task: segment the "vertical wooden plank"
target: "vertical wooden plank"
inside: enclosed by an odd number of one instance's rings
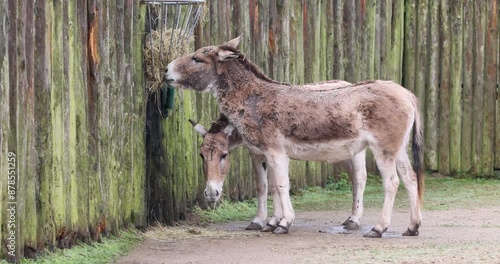
[[[279,50],[278,39],[280,33],[278,28],[279,26],[279,22],[280,18],[279,18],[276,5],[277,5],[277,1],[272,1],[269,5],[268,13],[269,15],[268,28],[266,28],[268,39],[267,46],[269,50],[267,61],[269,68],[269,72],[268,74],[270,78],[278,80],[282,77],[278,75],[278,70],[280,63],[280,59],[278,53]]]
[[[450,172],[456,172],[460,170],[461,137],[461,121],[462,115],[461,106],[462,84],[462,55],[463,32],[462,28],[463,4],[463,0],[456,0],[450,4],[451,34],[451,38],[450,85],[450,114],[449,118],[450,126],[450,131],[449,135],[450,139]]]
[[[334,39],[334,0],[328,0],[324,2],[322,8],[323,14],[321,24],[322,28],[324,28],[326,37],[322,40],[322,49],[324,53],[324,62],[325,74],[325,79],[329,80],[334,78],[334,67],[335,69],[334,60],[334,48],[333,46],[335,42]]]
[[[64,248],[70,247],[71,245],[73,209],[71,204],[73,196],[71,180],[72,161],[70,157],[69,137],[70,137],[70,102],[69,94],[65,89],[69,84],[69,57],[68,34],[68,27],[65,26],[69,24],[68,13],[68,3],[62,1],[62,13],[58,14],[62,16],[62,54],[63,58],[62,63],[62,67],[64,82],[61,98],[62,98],[61,104],[62,110],[62,121],[63,149],[62,153],[63,157],[62,162],[62,170],[64,197],[65,197],[64,204],[65,216],[63,229],[61,231],[58,241],[59,247]]]
[[[238,0],[233,2],[232,1],[233,14],[231,18],[232,19],[231,36],[234,37],[242,35],[242,39],[240,40],[239,49],[246,52],[250,56],[250,43],[251,39],[250,30],[250,5],[248,1],[242,0]]]
[[[88,100],[86,108],[87,110],[87,131],[89,131],[88,138],[88,151],[89,155],[88,159],[90,172],[88,176],[89,202],[88,210],[89,210],[89,230],[92,240],[98,240],[102,231],[101,227],[105,229],[105,218],[102,217],[102,207],[103,195],[101,187],[101,167],[99,163],[99,156],[101,153],[99,149],[99,120],[98,116],[99,86],[100,77],[99,72],[101,55],[99,49],[100,30],[102,19],[101,11],[98,0],[87,1],[87,11],[86,9],[88,23],[87,46],[88,65],[87,82],[87,92]]]
[[[49,12],[51,19],[51,46],[52,44],[51,65],[51,100],[52,118],[51,122],[52,136],[52,147],[53,155],[51,187],[53,196],[52,205],[54,223],[56,234],[64,234],[63,228],[66,223],[66,213],[65,200],[66,202],[64,183],[64,169],[65,164],[64,149],[64,98],[64,87],[66,86],[64,73],[63,32],[63,20],[61,15],[63,12],[63,3],[53,3],[50,7]],[[56,238],[59,242],[61,237],[56,235]]]
[[[131,46],[132,56],[130,64],[130,68],[132,72],[133,88],[131,92],[133,114],[132,115],[132,126],[131,135],[133,147],[132,156],[133,161],[132,166],[134,200],[134,204],[132,216],[132,220],[136,226],[141,227],[146,225],[145,215],[147,210],[145,206],[146,197],[145,178],[146,174],[145,161],[146,156],[145,151],[145,124],[144,120],[146,119],[145,113],[144,100],[146,98],[144,86],[144,79],[142,57],[142,50],[144,38],[140,33],[144,31],[145,25],[145,6],[136,1],[132,1],[132,15],[131,17],[133,30],[131,34]]]
[[[463,14],[464,12],[463,21],[463,37],[464,41],[463,48],[463,86],[462,109],[462,122],[461,145],[461,171],[469,171],[471,166],[471,158],[472,152],[471,148],[472,142],[472,125],[474,116],[473,113],[473,85],[472,81],[473,69],[473,43],[474,39],[473,18],[473,0],[468,0],[464,2]]]
[[[277,80],[285,82],[290,82],[290,56],[291,52],[290,43],[290,19],[291,7],[290,0],[282,0],[277,3],[277,10],[279,18],[279,23],[278,29],[279,33],[277,38],[278,42],[276,43],[278,48],[278,55],[280,59],[280,66],[277,70],[278,74],[277,76]]]
[[[365,47],[364,42],[365,44],[366,36],[364,33],[365,29],[366,13],[366,1],[360,0],[362,1],[355,1],[355,6],[354,10],[355,16],[355,29],[356,27],[355,36],[355,45],[356,47],[354,53],[355,54],[354,61],[355,65],[354,66],[356,81],[366,80],[367,65],[364,63]]]
[[[113,8],[109,11],[115,14],[112,22],[112,26],[114,30],[112,37],[115,40],[113,52],[115,52],[114,59],[111,63],[114,77],[113,83],[112,97],[113,105],[112,105],[115,116],[112,142],[113,146],[113,150],[117,164],[114,168],[113,180],[114,188],[113,214],[116,218],[113,222],[117,230],[122,226],[124,222],[129,216],[130,207],[126,199],[131,196],[124,190],[129,190],[128,183],[125,177],[130,169],[130,161],[125,157],[129,157],[128,148],[129,140],[127,136],[128,127],[125,121],[125,110],[129,102],[124,103],[124,90],[116,87],[125,87],[124,82],[124,75],[126,63],[124,55],[124,9],[123,1],[111,1]]]
[[[24,47],[26,42],[24,29],[25,23],[25,6],[21,3],[16,3],[15,9],[16,13],[15,18],[16,22],[15,33],[17,53],[15,64],[15,68],[17,77],[13,83],[17,89],[17,95],[14,102],[16,106],[16,110],[14,114],[15,118],[14,124],[16,129],[15,137],[16,145],[16,188],[16,223],[15,227],[10,229],[16,229],[16,238],[17,247],[16,249],[17,257],[24,256],[24,249],[23,245],[26,239],[25,235],[22,231],[28,224],[24,218],[26,211],[26,206],[29,195],[20,190],[26,188],[26,179],[29,173],[28,150],[26,135],[28,128],[25,120],[29,118],[26,112],[27,104],[26,100],[27,94],[27,77],[26,68],[21,64],[26,60],[26,56]]]
[[[255,60],[256,56],[256,50],[258,39],[258,24],[259,8],[258,3],[257,5],[258,0],[249,0],[249,11],[250,33],[250,50],[249,55],[252,61],[257,61]]]
[[[440,4],[440,15],[441,19],[440,21],[441,43],[441,74],[440,79],[441,83],[440,88],[440,108],[439,131],[439,172],[443,174],[449,174],[450,170],[450,140],[449,135],[450,101],[450,55],[451,29],[449,28],[450,22],[449,18],[450,10],[447,0],[441,0]]]
[[[344,53],[344,35],[343,24],[344,4],[344,0],[333,0],[333,7],[334,33],[333,52],[334,56],[333,61],[333,79],[338,79],[342,80],[345,79]]]
[[[119,2],[118,7],[123,14],[117,24],[122,27],[122,38],[119,52],[122,52],[122,60],[123,65],[120,69],[120,76],[123,87],[128,87],[130,88],[122,91],[123,105],[123,127],[122,139],[124,146],[121,159],[124,161],[121,164],[123,177],[120,177],[121,182],[119,187],[120,195],[122,224],[127,224],[131,222],[133,217],[134,197],[133,186],[134,180],[133,161],[133,138],[135,135],[131,133],[135,130],[132,122],[133,110],[133,93],[134,89],[131,77],[132,74],[130,65],[132,61],[131,55],[131,46],[133,42],[131,36],[134,32],[132,23],[133,11],[133,7],[130,1]]]
[[[319,80],[320,76],[320,61],[319,57],[320,39],[320,26],[319,22],[321,21],[319,9],[321,6],[304,0],[302,9],[303,23],[303,34],[304,62],[304,82],[308,83],[312,83]],[[309,186],[316,185],[317,175],[320,173],[317,162],[308,161],[306,166],[307,184]]]
[[[9,86],[7,87],[9,96],[8,101],[9,114],[8,119],[9,134],[8,135],[7,144],[8,152],[13,152],[18,156],[17,127],[16,119],[17,109],[17,96],[18,98],[17,83],[18,78],[17,53],[16,49],[17,41],[16,33],[17,25],[17,8],[16,1],[10,0],[7,4],[6,8],[7,8],[8,23],[7,36],[8,41],[7,50],[8,72]],[[20,251],[20,247],[16,247],[14,254],[16,256],[9,255],[9,261],[19,261]],[[9,228],[4,228],[2,231],[2,239],[5,240],[11,235]],[[19,235],[20,230],[18,225],[14,230],[16,233],[15,237],[16,243],[19,243],[20,236]],[[16,161],[16,176],[20,172],[17,168],[19,165]],[[16,211],[16,218],[20,216],[21,211]],[[9,201],[6,195],[3,201],[5,205],[8,200]],[[19,190],[18,183],[14,186]],[[17,161],[19,157],[15,157]],[[16,177],[16,181],[18,181],[18,177]],[[8,218],[4,217],[4,221]]]
[[[86,86],[82,67],[83,63],[81,54],[82,50],[78,17],[78,11],[75,3],[68,2],[68,23],[68,82],[69,88],[67,92],[69,97],[69,141],[68,139],[69,152],[70,178],[68,183],[71,187],[70,212],[71,216],[69,228],[75,232],[82,231],[79,235],[80,237],[88,225],[86,211],[81,209],[88,207],[86,196],[82,196],[86,190],[85,186],[87,181],[81,181],[88,175],[87,166],[87,151],[88,147],[85,141],[87,138],[86,130],[86,125],[83,120],[86,120],[85,109],[85,95],[84,90]]]
[[[230,30],[231,34],[230,38],[242,35],[240,42],[239,49],[247,53],[249,53],[250,34],[249,36],[250,29],[249,3],[245,1],[234,1],[232,4],[233,14],[231,17],[231,23]],[[244,154],[241,148],[233,150],[230,155],[230,170],[229,177],[241,179],[238,183],[238,199],[240,199],[246,195],[253,191],[253,176],[251,172],[247,170],[246,165],[248,163],[248,159]]]
[[[355,67],[356,61],[356,36],[357,32],[356,23],[356,6],[354,0],[346,0],[344,6],[343,23],[345,27],[343,29],[343,34],[345,35],[344,42],[344,59],[346,66],[344,79],[349,82],[355,82],[359,81],[359,80],[356,74],[357,72]]]
[[[295,52],[294,50],[295,56],[295,72],[291,74],[297,78],[292,82],[296,84],[301,84],[305,83],[305,67],[304,63],[305,59],[305,53],[304,38],[305,38],[304,34],[304,30],[305,24],[303,23],[304,19],[302,9],[303,11],[303,4],[301,0],[295,0],[294,4],[293,9],[295,15],[296,39],[295,38],[296,43]]]
[[[9,28],[9,17],[7,0],[0,3],[0,14],[5,14],[0,17],[0,126],[0,152],[2,156],[0,163],[0,169],[4,172],[8,172],[9,165],[7,160],[9,149],[10,128],[9,89],[10,82],[9,77],[9,58],[8,54],[9,40],[8,36]],[[7,191],[2,191],[0,194],[0,236],[3,241],[7,241],[8,234],[7,224]],[[7,174],[0,179],[0,186],[1,190],[5,190],[8,188],[8,179]],[[7,248],[3,246],[0,250],[0,256],[7,258]]]
[[[184,207],[187,208],[195,196],[195,191],[197,188],[198,176],[196,172],[198,171],[196,160],[197,160],[197,154],[198,150],[197,148],[196,139],[197,133],[192,129],[192,125],[185,119],[192,116],[196,119],[195,112],[196,98],[196,94],[194,91],[190,91],[183,99],[184,103],[184,115],[180,118],[179,122],[182,127],[182,139],[184,143],[184,150],[180,152],[184,154],[185,177],[185,181],[183,193],[186,195],[186,199],[184,202]]]
[[[74,40],[77,51],[75,55],[81,65],[75,66],[78,76],[79,90],[76,96],[80,98],[78,107],[82,109],[76,110],[79,112],[76,119],[76,140],[80,155],[85,155],[77,165],[76,171],[77,183],[79,190],[78,194],[79,212],[80,215],[79,228],[81,239],[85,242],[91,241],[91,234],[90,230],[92,225],[90,221],[90,205],[89,198],[90,194],[89,189],[91,176],[94,172],[90,160],[91,155],[89,152],[90,146],[89,141],[90,137],[88,119],[89,121],[88,110],[89,101],[88,94],[89,80],[88,76],[89,72],[89,62],[87,50],[88,46],[88,30],[87,9],[88,11],[87,1],[82,2],[77,2],[76,6],[72,7],[75,18],[73,23],[77,24],[74,34]],[[80,157],[77,156],[78,162]]]
[[[366,11],[365,14],[364,31],[363,33],[365,37],[364,50],[364,63],[367,67],[365,74],[365,79],[375,79],[375,67],[374,69],[375,61],[375,36],[376,30],[375,32],[376,14],[376,1],[366,1],[365,4]]]
[[[382,15],[384,13],[383,8],[383,1],[376,1],[375,27],[374,52],[375,53],[374,58],[374,67],[375,69],[374,74],[376,79],[383,79],[381,72],[382,65],[381,64],[382,51],[383,47],[382,46],[382,42],[385,38],[382,36],[384,31],[384,26],[386,22]]]
[[[433,171],[438,171],[438,146],[439,132],[438,128],[439,114],[438,103],[440,76],[439,77],[440,59],[440,36],[439,1],[429,1],[429,21],[430,19],[428,50],[428,73],[426,81],[425,115],[426,121],[424,129],[425,129],[425,151],[424,160],[426,168]]]
[[[392,19],[392,5],[391,0],[384,0],[380,2],[379,9],[379,21],[380,25],[379,34],[379,49],[378,58],[380,66],[378,70],[381,79],[386,79],[390,78],[392,68],[391,47],[391,38],[392,30],[391,32],[392,25],[391,21]]]
[[[34,106],[34,112],[36,121],[36,129],[37,133],[36,137],[37,159],[38,161],[36,174],[38,175],[39,183],[39,209],[37,233],[37,249],[42,249],[47,245],[55,245],[55,233],[53,218],[53,213],[51,204],[52,196],[51,197],[52,159],[53,154],[52,149],[51,111],[50,106],[51,91],[50,76],[46,73],[50,72],[50,48],[49,41],[51,36],[48,28],[50,16],[45,16],[49,5],[44,1],[37,1],[35,7],[35,11],[38,15],[35,18],[35,55],[34,68],[35,70],[34,77],[37,81],[34,84],[36,102]]]
[[[114,74],[113,73],[114,68],[112,64],[116,56],[113,51],[115,42],[114,37],[113,20],[114,16],[112,3],[106,3],[100,2],[99,5],[101,26],[99,32],[99,52],[101,56],[101,66],[99,69],[99,76],[98,91],[99,95],[98,106],[98,111],[99,135],[98,139],[99,157],[99,179],[100,181],[98,186],[103,198],[100,207],[100,209],[106,220],[106,224],[103,231],[105,235],[109,235],[114,232],[115,224],[114,207],[113,203],[115,200],[115,188],[113,180],[116,167],[116,153],[113,152],[113,125],[116,125],[113,97]]]
[[[20,184],[24,181],[23,186],[21,189],[25,196],[24,213],[24,223],[23,228],[21,233],[24,237],[22,244],[18,245],[23,247],[23,255],[27,257],[34,257],[36,252],[37,230],[37,224],[38,212],[36,204],[38,197],[38,179],[36,173],[37,154],[35,146],[36,129],[35,124],[34,106],[35,102],[34,93],[34,30],[34,2],[26,2],[22,9],[24,23],[22,33],[25,42],[22,48],[24,51],[24,58],[25,79],[22,84],[25,90],[23,110],[25,111],[24,132],[22,136],[24,139],[26,164],[25,167],[26,174],[19,177],[24,176],[24,179],[20,180]],[[22,130],[18,130],[20,133]]]
[[[416,50],[417,36],[417,11],[416,0],[409,0],[405,2],[405,28],[404,51],[404,75],[403,86],[412,91],[415,91],[415,71],[417,56]]]
[[[305,26],[303,22],[303,9],[301,0],[293,0],[291,3],[291,30],[290,43],[292,56],[290,59],[291,63],[290,70],[290,83],[300,84],[304,83],[304,61],[305,51],[304,47],[303,34]],[[302,161],[292,161],[290,163],[290,170],[289,174],[290,178],[290,183],[292,190],[305,186],[306,172],[306,162]]]
[[[258,17],[258,23],[259,27],[258,34],[258,38],[256,48],[256,53],[255,62],[261,69],[265,74],[270,74],[268,59],[269,49],[269,37],[267,29],[269,28],[269,17],[270,1],[258,1],[258,10],[259,8]]]
[[[486,14],[485,8],[486,6],[483,1],[475,1],[474,10],[474,38],[475,42],[473,78],[474,91],[473,98],[473,109],[475,117],[482,117],[484,112],[483,108],[484,96],[484,73],[485,55],[484,51],[485,47],[484,40],[485,42],[485,20]],[[475,174],[482,174],[483,143],[483,118],[474,118],[472,132],[472,158],[471,171]]]
[[[497,92],[496,105],[496,124],[495,135],[496,141],[495,146],[495,166],[494,166],[496,170],[500,170],[500,91]],[[500,20],[498,17],[500,17],[500,3],[496,4],[498,9],[497,18],[498,23],[497,26],[497,47],[500,47]],[[497,52],[497,89],[500,89],[500,52]]]
[[[482,173],[485,175],[493,175],[494,159],[495,152],[494,148],[495,144],[495,131],[496,109],[497,85],[497,63],[496,59],[499,45],[496,41],[498,27],[497,22],[498,17],[497,16],[497,0],[487,1],[487,12],[485,45],[485,54],[488,54],[485,58],[485,88],[484,92],[483,141],[483,148]]]
[[[403,61],[404,39],[404,35],[405,0],[395,0],[395,3],[393,5],[393,20],[392,33],[393,37],[392,49],[393,67],[394,67],[393,71],[394,79],[392,79],[398,83],[403,83],[403,68],[399,65],[403,65]]]
[[[417,4],[416,11],[416,38],[417,42],[415,46],[416,51],[415,52],[415,78],[414,87],[415,95],[419,98],[420,106],[420,115],[425,128],[427,122],[425,112],[426,106],[425,102],[426,94],[426,82],[425,80],[429,73],[428,63],[427,59],[428,53],[428,42],[427,38],[428,34],[428,24],[427,20],[428,14],[428,4],[429,4],[427,0],[419,0]],[[424,137],[425,139],[425,132]]]

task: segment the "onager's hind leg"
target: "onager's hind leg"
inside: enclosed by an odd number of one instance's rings
[[[366,184],[367,175],[366,168],[365,153],[365,149],[363,151],[354,156],[351,160],[349,160],[342,162],[342,165],[347,172],[352,184],[353,197],[352,210],[351,215],[343,224],[345,229],[350,230],[355,230],[359,229],[360,221],[363,214],[363,196]]]
[[[418,197],[418,183],[416,174],[413,170],[410,163],[407,153],[402,150],[398,156],[397,163],[397,172],[403,183],[407,191],[409,199],[411,212],[410,215],[410,224],[407,230],[403,234],[403,236],[416,236],[419,234],[418,230],[420,226],[422,218],[420,205]]]
[[[382,214],[379,220],[377,225],[369,232],[364,235],[364,237],[378,238],[382,237],[382,235],[387,229],[389,225],[391,220],[393,207],[395,199],[399,184],[399,180],[396,169],[396,164],[395,157],[389,157],[380,153],[382,151],[373,151],[375,156],[376,162],[383,179],[383,184],[385,193],[384,196],[384,201]]]
[[[264,223],[267,218],[267,204],[268,182],[267,175],[265,165],[265,156],[251,153],[250,154],[254,171],[257,188],[257,198],[258,202],[257,207],[257,213],[255,217],[250,224],[245,230],[260,230],[264,227]]]

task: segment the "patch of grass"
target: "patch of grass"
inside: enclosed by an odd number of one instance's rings
[[[474,208],[480,200],[482,207],[498,205],[498,197],[500,197],[500,180],[466,177],[455,178],[436,175],[427,177],[425,181],[424,210],[444,210],[462,208]],[[329,182],[326,187],[310,187],[297,191],[291,196],[293,206],[296,211],[331,210],[350,210],[352,201],[351,184],[345,175],[339,180]],[[208,210],[204,211],[197,209],[196,213],[200,214],[201,223],[214,223],[241,220],[249,220],[255,215],[257,206],[256,199],[244,202],[223,202],[214,210]],[[381,177],[377,175],[369,175],[364,195],[364,208],[382,208],[384,195]],[[405,209],[409,207],[406,191],[401,181],[395,204],[395,209]],[[268,213],[272,213],[272,200],[269,196]]]
[[[500,197],[500,179],[469,178],[433,177],[428,177],[426,180],[426,189],[424,197],[424,208],[427,210],[444,210],[458,208],[474,208],[480,201],[481,207],[498,205],[498,197]]]
[[[247,220],[252,218],[256,214],[257,208],[257,202],[255,198],[250,200],[242,202],[233,202],[223,201],[217,205],[215,209],[211,210],[202,210],[198,208],[194,208],[194,213],[198,214],[200,218],[200,224],[204,225],[204,224],[225,222],[230,221]]]
[[[137,243],[143,239],[142,234],[137,229],[129,229],[121,232],[119,237],[104,238],[101,243],[84,244],[75,246],[72,248],[63,250],[59,249],[53,252],[46,251],[42,253],[35,259],[22,259],[21,263],[51,264],[86,263],[109,263],[118,257],[124,255],[130,251]]]

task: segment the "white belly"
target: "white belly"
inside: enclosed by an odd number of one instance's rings
[[[303,143],[299,144],[290,140],[284,139],[284,145],[287,155],[292,159],[298,160],[317,161],[337,162],[339,161],[348,160],[361,151],[366,148],[367,144],[366,141],[356,138],[357,139],[341,140],[335,140],[319,143]]]

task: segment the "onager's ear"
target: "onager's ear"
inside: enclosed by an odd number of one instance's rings
[[[236,49],[239,44],[241,37],[243,36],[241,35],[223,44],[226,46],[231,47],[235,49]]]
[[[189,121],[193,126],[196,131],[203,137],[205,136],[207,132],[205,128],[200,124],[199,124],[194,121],[190,119],[188,119]]]
[[[236,59],[241,55],[238,53],[236,53],[232,51],[221,49],[218,53],[219,61],[227,61],[235,59]]]

